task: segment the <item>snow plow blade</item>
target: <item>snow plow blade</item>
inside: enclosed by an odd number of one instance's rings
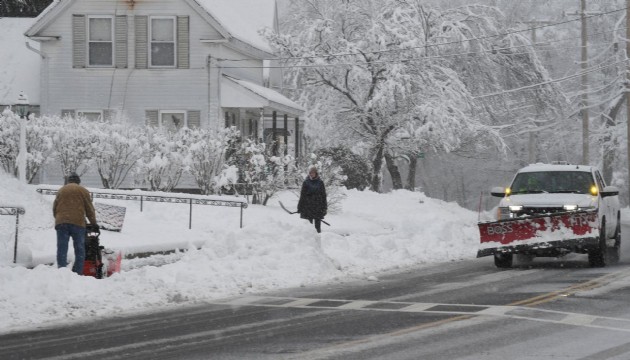
[[[597,211],[579,211],[575,212],[567,212],[487,222],[478,224],[480,235],[480,248],[476,257],[488,256],[497,253],[524,253],[541,254],[548,253],[552,255],[563,250],[570,252],[586,252],[599,246],[599,234],[598,215]]]

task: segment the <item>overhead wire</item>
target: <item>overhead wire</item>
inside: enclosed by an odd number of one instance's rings
[[[423,49],[449,45],[458,44],[474,41],[483,40],[510,35],[561,25],[582,20],[582,18],[578,18],[528,28],[508,31],[496,34],[458,40],[441,43],[429,44],[398,49],[391,49],[368,51],[364,52],[364,54],[375,54],[401,52],[418,49]],[[297,57],[285,57],[265,58],[264,60],[278,61],[287,60],[312,59],[321,58],[342,57],[360,55],[363,53],[355,52],[347,52],[349,53],[344,53],[321,55],[317,55]],[[588,15],[583,18],[587,19],[607,15],[618,12],[627,10],[629,8],[627,7],[617,9],[601,13]],[[218,58],[217,61],[229,61],[234,62],[247,61],[251,61],[251,59],[226,59]],[[530,44],[522,46],[532,46]]]
[[[415,62],[419,62],[440,59],[458,57],[470,57],[474,55],[489,54],[495,54],[505,56],[514,56],[531,54],[531,51],[508,53],[503,51],[527,46],[519,46],[515,47],[497,48],[490,50],[439,55],[417,57],[405,59],[395,59],[372,61],[368,62],[364,61],[340,63],[311,64],[275,65],[246,65],[220,65],[220,69],[276,69],[299,68],[314,68],[337,67],[344,67],[360,65],[368,65],[391,64]],[[535,51],[538,53],[556,51],[566,49],[578,49],[582,46],[569,46],[565,47],[558,47],[546,49],[542,49]],[[607,43],[597,43],[595,44],[590,44],[590,46],[611,46]],[[531,47],[529,44],[527,47]]]
[[[546,81],[517,88],[513,89],[505,90],[499,92],[481,95],[472,97],[475,99],[479,99],[507,94],[546,85],[553,83],[565,81],[573,78],[577,77],[599,70],[618,65],[624,63],[628,62],[630,59],[626,59],[619,61],[606,65],[601,66],[597,66],[581,72],[561,78]]]

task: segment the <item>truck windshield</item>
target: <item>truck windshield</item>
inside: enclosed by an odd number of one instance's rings
[[[517,174],[511,186],[512,194],[545,193],[589,193],[591,187],[594,183],[593,178],[590,172],[576,171],[546,171],[542,172],[529,172]]]

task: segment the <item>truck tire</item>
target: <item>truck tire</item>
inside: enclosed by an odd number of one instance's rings
[[[615,242],[613,247],[608,247],[607,250],[608,264],[614,265],[618,263],[620,259],[621,232],[620,220],[618,219],[616,228],[615,233]]]
[[[496,267],[499,268],[511,268],[513,264],[513,254],[509,253],[495,253],[494,256],[494,262]]]
[[[589,251],[588,256],[588,262],[591,267],[606,267],[607,253],[606,236],[605,223],[605,219],[600,226],[600,235],[597,248]]]

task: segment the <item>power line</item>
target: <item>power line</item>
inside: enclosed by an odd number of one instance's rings
[[[567,76],[562,78],[550,80],[522,87],[489,94],[481,95],[473,97],[475,99],[480,99],[484,98],[497,96],[520,91],[527,90],[537,87],[547,85],[553,83],[565,81],[592,72],[617,65],[628,62],[630,59],[627,59],[606,65],[600,66],[583,71],[579,73]]]
[[[399,52],[417,49],[438,47],[448,45],[459,44],[472,41],[483,40],[520,33],[556,26],[578,21],[582,21],[582,18],[577,18],[560,22],[552,23],[524,29],[508,31],[501,33],[473,38],[459,40],[435,44],[429,44],[401,49],[390,49],[384,50],[366,51],[365,54],[377,54]],[[286,60],[291,60],[324,58],[339,57],[362,55],[362,53],[353,52],[355,53],[348,52],[350,53],[345,53],[322,55],[318,55],[298,57],[281,57],[262,59],[265,60],[273,60],[277,61]],[[622,11],[626,11],[629,7],[625,7],[601,13],[585,16],[584,19],[588,19],[611,14]],[[251,59],[224,59],[218,58],[217,61],[251,61]]]
[[[533,51],[509,53],[501,51],[515,49],[522,47],[531,47],[531,45],[520,46],[501,48],[497,48],[490,50],[440,55],[394,60],[385,60],[368,62],[362,61],[347,63],[339,63],[292,65],[285,65],[269,66],[259,65],[237,66],[220,66],[220,68],[225,69],[277,69],[300,68],[314,68],[337,67],[346,67],[360,65],[365,65],[394,64],[402,63],[419,62],[437,59],[457,57],[469,57],[474,55],[487,54],[495,54],[503,56],[514,56],[531,54]],[[558,47],[547,49],[542,49],[535,51],[538,53],[556,51],[566,49],[578,49],[582,46],[569,46],[565,47]],[[611,46],[607,43],[597,43],[590,46]]]

